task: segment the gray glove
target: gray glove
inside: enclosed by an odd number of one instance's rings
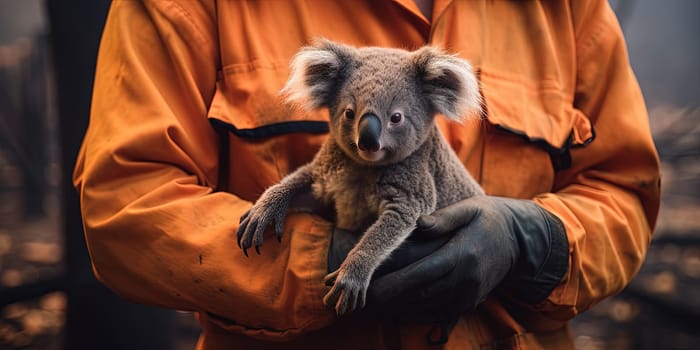
[[[443,333],[434,342],[446,342],[446,332],[461,314],[474,310],[499,284],[508,289],[516,298],[525,303],[538,303],[546,298],[568,270],[568,241],[564,227],[558,218],[531,201],[488,196],[475,196],[419,218],[417,232],[400,247],[404,254],[393,254],[387,263],[376,273],[368,291],[368,305],[399,319],[439,323]],[[329,263],[340,263],[354,243],[334,233],[332,248],[329,254]]]
[[[379,268],[374,272],[373,278],[379,277],[389,272],[395,271],[421,259],[432,253],[450,239],[450,235],[428,235],[421,232],[414,232],[401,246],[391,253],[390,258],[381,264]],[[328,269],[329,273],[338,269],[351,249],[354,247],[361,237],[362,232],[357,233],[338,228],[334,228],[328,255]]]

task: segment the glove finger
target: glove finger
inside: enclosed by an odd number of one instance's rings
[[[439,277],[429,283],[425,283],[418,287],[413,289],[407,290],[403,293],[397,295],[388,302],[392,305],[397,305],[401,306],[410,305],[419,305],[422,307],[429,308],[446,303],[453,303],[453,290],[456,286],[454,280],[448,277],[451,275],[449,273]]]
[[[476,216],[479,211],[479,207],[477,206],[475,201],[470,198],[456,203],[452,205],[437,210],[431,214],[425,215],[421,215],[417,221],[417,234],[427,237],[439,236],[453,232],[456,229],[466,225]]]
[[[416,262],[403,268],[382,276],[371,282],[368,293],[370,299],[379,304],[387,304],[394,298],[405,292],[420,287],[424,284],[432,283],[452,271],[455,266],[455,259],[453,259],[451,254],[442,254],[438,251]]]
[[[421,324],[431,323],[449,318],[456,318],[458,314],[458,309],[454,305],[455,301],[451,298],[440,300],[435,300],[429,303],[421,301],[416,301],[406,304],[393,303],[392,305],[375,307],[380,313],[381,317],[412,323],[423,323]]]
[[[435,252],[447,242],[452,237],[445,235],[432,239],[425,239],[423,238],[417,239],[410,237],[403,242],[399,247],[392,252],[388,259],[381,263],[378,269],[374,272],[373,277],[375,279],[386,274],[403,268]]]
[[[428,324],[426,323],[433,323],[450,319],[456,320],[459,316],[457,309],[449,302],[443,302],[441,303],[428,306],[419,304],[415,304],[415,308],[403,309],[399,310],[396,318],[404,322]]]
[[[391,312],[391,315],[401,320],[419,322],[424,323],[444,320],[448,318],[456,318],[460,315],[474,310],[484,300],[478,300],[474,289],[470,288],[463,290],[451,284],[442,285],[443,290],[437,293],[431,291],[431,296],[424,299],[416,298],[412,301],[399,301],[387,308],[385,312]],[[447,285],[448,289],[444,289]]]

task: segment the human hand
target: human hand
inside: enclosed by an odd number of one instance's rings
[[[488,196],[475,196],[421,217],[418,221],[418,230],[423,237],[449,237],[449,241],[421,260],[380,277],[371,283],[368,293],[368,302],[383,313],[402,319],[428,323],[435,322],[453,321],[461,314],[475,309],[501,283],[510,288],[516,298],[524,302],[535,303],[546,298],[568,269],[568,244],[564,228],[559,219],[531,201]]]
[[[329,273],[324,280],[327,285],[332,287],[323,300],[326,305],[334,306],[339,316],[350,310],[365,307],[365,295],[372,277],[381,275],[387,272],[396,270],[425,257],[447,241],[447,236],[440,237],[427,241],[420,240],[410,236],[396,249],[391,253],[390,257],[379,266],[375,272],[369,270],[362,260],[358,260],[357,256],[349,253],[354,248],[363,233],[355,233],[342,229],[334,228],[328,255],[328,269]]]
[[[373,279],[385,274],[402,268],[423,258],[433,252],[442,245],[449,239],[449,235],[423,235],[423,232],[413,232],[396,250],[392,252],[388,259],[382,263],[378,269],[373,273]],[[328,271],[332,272],[337,270],[343,262],[350,250],[354,247],[361,237],[362,232],[353,232],[339,228],[334,228],[328,254]]]

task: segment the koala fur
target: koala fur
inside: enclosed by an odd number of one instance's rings
[[[466,170],[445,140],[434,121],[436,113],[458,122],[464,116],[479,114],[481,105],[476,78],[467,62],[433,47],[424,47],[414,52],[378,47],[356,48],[324,40],[303,49],[292,60],[290,78],[282,91],[288,100],[310,110],[328,108],[330,115],[330,135],[310,164],[304,165],[264,192],[248,213],[242,217],[238,235],[239,244],[244,250],[262,245],[264,229],[274,220],[277,239],[281,237],[284,217],[293,195],[310,188],[317,199],[335,206],[338,227],[353,231],[365,230],[357,245],[352,249],[339,269],[327,275],[324,282],[332,287],[323,300],[326,305],[334,306],[338,315],[363,307],[372,274],[414,229],[418,217],[474,195],[482,195],[483,191]]]

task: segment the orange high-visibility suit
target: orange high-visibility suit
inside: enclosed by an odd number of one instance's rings
[[[117,1],[112,4],[99,53],[90,123],[73,178],[80,195],[87,243],[97,278],[124,297],[142,303],[199,312],[203,333],[198,345],[201,349],[354,349],[429,348],[424,338],[429,325],[384,324],[358,314],[336,319],[332,309],[322,305],[331,223],[308,213],[289,214],[282,243],[271,241],[262,247],[262,254],[245,258],[235,242],[239,217],[264,190],[313,156],[327,133],[325,113],[308,115],[285,108],[277,93],[289,75],[288,62],[301,46],[318,36],[357,46],[381,46],[414,49],[426,44],[438,45],[469,60],[478,71],[487,120],[457,124],[440,121],[441,128],[462,161],[490,195],[532,199],[565,222],[570,248],[569,272],[543,303],[529,306],[493,294],[473,313],[461,317],[444,349],[484,347],[561,349],[573,346],[566,322],[600,300],[621,290],[639,269],[648,246],[659,206],[659,161],[650,134],[644,101],[628,62],[623,36],[607,1],[435,1],[430,23],[411,0],[297,1],[235,1],[231,0]]]

